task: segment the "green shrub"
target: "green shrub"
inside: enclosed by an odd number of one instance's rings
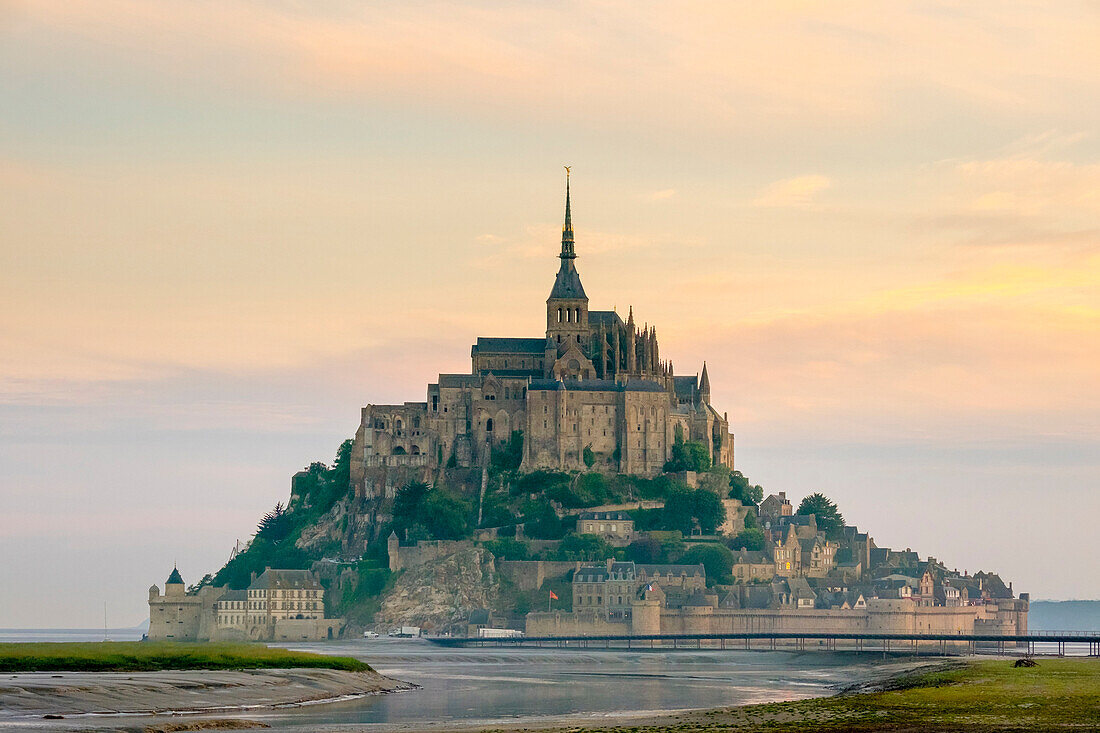
[[[584,561],[602,561],[616,556],[616,550],[603,539],[594,535],[580,534],[568,534],[554,551],[554,559],[561,561],[579,560]]]
[[[565,535],[566,529],[566,524],[556,513],[547,500],[534,500],[525,503],[522,513],[525,534],[536,539],[558,539]]]
[[[680,564],[702,564],[706,570],[708,586],[718,582],[726,582],[730,580],[733,563],[733,555],[729,549],[724,546],[715,544],[705,544],[692,546],[679,560]]]
[[[763,532],[758,528],[748,528],[726,541],[727,546],[735,552],[744,549],[752,551],[760,551],[764,549],[765,545],[765,538]]]
[[[483,543],[484,547],[499,560],[527,560],[529,553],[529,546],[526,542],[510,538],[503,538]]]

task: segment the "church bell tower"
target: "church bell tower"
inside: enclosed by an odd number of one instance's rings
[[[564,223],[559,257],[561,262],[553,287],[547,302],[547,329],[548,347],[552,341],[560,355],[572,345],[576,345],[583,351],[587,351],[590,332],[588,322],[588,300],[575,265],[576,256],[572,224],[569,182],[569,169],[567,166],[567,186]]]

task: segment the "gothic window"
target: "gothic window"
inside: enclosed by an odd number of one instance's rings
[[[576,307],[575,312],[575,322],[579,323],[581,319],[580,318],[580,309]],[[579,338],[578,336],[578,340],[579,342]]]
[[[488,418],[486,421],[486,431],[488,432],[492,432],[494,423],[492,418]]]
[[[559,308],[557,310],[557,323],[561,323],[563,319],[563,315],[562,310],[563,309]]]
[[[413,418],[413,427],[415,428],[419,428],[420,426],[420,419],[418,416]]]

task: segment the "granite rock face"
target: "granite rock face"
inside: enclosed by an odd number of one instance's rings
[[[420,626],[423,630],[435,633],[464,631],[466,620],[472,610],[492,607],[497,600],[500,591],[493,554],[481,548],[470,548],[407,570],[397,580],[392,590],[385,596],[375,617],[375,626],[384,630],[403,625]]]

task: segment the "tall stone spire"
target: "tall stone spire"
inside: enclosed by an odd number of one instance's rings
[[[706,362],[704,362],[701,375],[699,381],[699,389],[700,395],[703,401],[709,403],[710,401],[711,390],[709,377],[707,371]]]
[[[565,216],[562,235],[561,250],[560,258],[564,260],[567,259],[575,259],[574,236],[571,220],[570,185],[570,167],[566,165],[567,179],[567,192],[565,210]]]
[[[565,216],[562,234],[561,249],[559,256],[561,263],[549,299],[580,299],[587,302],[587,298],[575,267],[575,260],[574,235],[571,220],[571,210],[569,184],[569,167],[566,167],[567,175],[567,190]]]

